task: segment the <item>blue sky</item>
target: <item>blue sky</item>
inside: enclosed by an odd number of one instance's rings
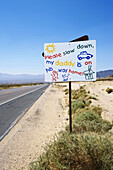
[[[109,69],[113,69],[113,0],[51,0],[0,0],[0,73],[19,74],[44,74],[44,59],[41,54],[44,50],[44,43],[50,43],[67,42],[76,38],[80,37],[84,35],[88,35],[90,40],[96,40],[97,48],[97,71],[105,70]]]

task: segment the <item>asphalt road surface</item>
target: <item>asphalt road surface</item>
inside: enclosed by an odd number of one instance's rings
[[[30,86],[24,87],[12,89],[4,90],[0,91],[0,140],[4,139],[3,138],[10,130],[18,121],[32,105],[43,93],[49,85],[47,84],[42,84],[44,85]]]

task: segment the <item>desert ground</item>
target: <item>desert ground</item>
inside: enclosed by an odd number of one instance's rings
[[[95,82],[83,82],[82,84],[82,82],[78,84],[79,83],[72,83],[72,89],[74,89],[78,88],[83,85],[86,85],[86,90],[89,91],[90,91],[90,95],[95,97],[99,100],[92,100],[92,105],[98,105],[96,106],[100,105],[101,106],[103,111],[102,110],[102,115],[103,119],[109,120],[111,122],[113,119],[113,92],[109,94],[106,91],[106,90],[108,87],[112,89],[113,89],[113,81],[97,81]]]
[[[35,161],[40,154],[44,151],[44,146],[45,148],[46,144],[55,139],[59,131],[64,129],[65,127],[68,123],[68,118],[67,109],[68,111],[67,103],[68,99],[67,98],[64,94],[63,90],[67,88],[69,83],[59,83],[61,86],[66,85],[67,87],[59,87],[54,83],[49,86],[49,87],[45,92],[34,104],[29,110],[14,127],[8,134],[0,143],[0,169],[3,170],[19,170],[24,169],[24,170],[28,169],[28,166],[30,162]],[[103,118],[108,120],[111,121],[113,120],[113,93],[108,94],[106,91],[107,87],[108,87],[113,89],[113,81],[98,81],[94,82],[72,82],[72,89],[78,89],[80,86],[85,85],[86,90],[89,91],[91,96],[95,96],[99,100],[92,100],[92,104],[96,105],[100,105],[103,109],[102,116]]]

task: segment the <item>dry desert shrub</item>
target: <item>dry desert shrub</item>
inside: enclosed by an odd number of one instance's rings
[[[80,89],[72,91],[72,106],[73,122],[72,124],[73,130],[71,134],[69,132],[69,126],[67,126],[65,130],[59,133],[59,135],[57,139],[52,143],[46,146],[45,151],[38,159],[37,161],[31,163],[29,167],[30,170],[72,170],[113,170],[113,134],[108,131],[112,128],[113,124],[108,121],[102,119],[101,115],[102,109],[100,106],[90,106],[91,100],[88,100],[92,97],[88,97],[88,94],[84,88],[85,87],[80,87]],[[64,93],[68,94],[68,89],[66,89]]]
[[[113,89],[112,89],[108,87],[106,90],[107,93],[109,94],[113,92]]]

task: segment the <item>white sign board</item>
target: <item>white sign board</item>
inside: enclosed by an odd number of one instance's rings
[[[88,41],[84,41],[65,43],[48,43],[44,44],[44,49],[45,67],[45,82],[55,82],[74,81],[95,81],[96,79],[96,41],[94,40],[90,40]]]

